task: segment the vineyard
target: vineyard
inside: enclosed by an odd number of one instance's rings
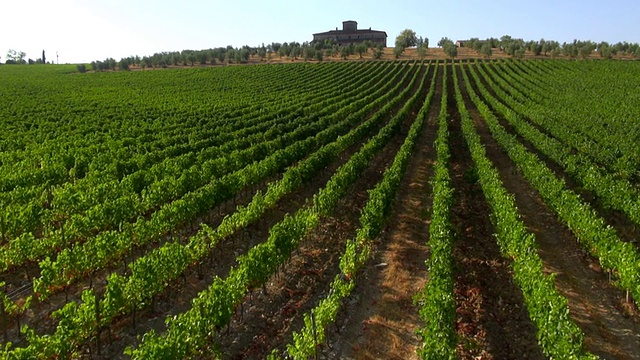
[[[640,63],[631,61],[497,60],[428,60],[303,63],[173,69],[149,71],[79,73],[69,66],[0,66],[0,299],[1,359],[87,358],[96,359],[268,358],[581,359],[640,359],[640,90]]]

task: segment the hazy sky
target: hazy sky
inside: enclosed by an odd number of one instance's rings
[[[640,1],[634,0],[532,0],[528,1],[512,0],[397,0],[393,1],[331,0],[315,1],[269,0],[171,0],[100,0],[5,0],[1,6],[3,14],[0,24],[0,61],[4,63],[8,49],[27,52],[27,58],[37,59],[45,49],[47,60],[55,60],[57,50],[60,63],[88,62],[112,57],[117,60],[130,55],[150,55],[156,52],[190,49],[205,49],[230,45],[237,47],[244,45],[256,46],[273,42],[310,41],[313,33],[327,31],[342,26],[342,20],[357,20],[360,28],[371,28],[388,32],[388,45],[392,47],[396,37],[405,27],[414,30],[417,34],[430,39],[430,46],[434,46],[443,35],[453,39],[499,37],[506,34],[527,40],[544,38],[564,42],[572,39],[616,42],[621,41],[640,42]]]

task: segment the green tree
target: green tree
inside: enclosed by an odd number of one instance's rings
[[[240,51],[241,57],[242,62],[248,62],[251,56],[251,51],[250,51],[247,49],[242,49],[241,53]]]
[[[93,61],[91,64],[92,69],[97,72],[101,72],[107,69],[107,68],[106,64],[100,61]]]
[[[438,47],[446,47],[444,46],[451,43],[452,45],[453,43],[454,42],[447,37],[444,37],[440,39],[440,40],[437,44]]]
[[[361,59],[362,57],[362,56],[367,50],[366,46],[362,43],[357,45],[355,50],[358,54]]]
[[[341,47],[339,45],[335,44],[332,47],[332,56],[334,56],[335,57],[340,55],[341,51]]]
[[[579,52],[579,49],[577,45],[577,40],[573,40],[575,41],[572,43],[563,43],[562,48],[562,53],[570,57],[574,57],[578,56]]]
[[[119,69],[123,71],[127,71],[130,70],[129,67],[129,63],[127,59],[124,58],[120,60],[119,65]]]
[[[405,49],[403,48],[405,47],[397,46],[394,49],[394,55],[396,59],[400,58],[400,57],[403,53]]]
[[[581,44],[580,48],[579,46],[578,52],[581,58],[585,59],[590,56],[595,49],[595,45],[589,41],[585,43]]]
[[[142,64],[144,65],[143,68],[146,67],[151,67],[152,65],[152,61],[151,57],[146,56],[142,58],[141,63]]]
[[[291,58],[294,60],[297,59],[298,56],[301,55],[301,48],[298,46],[294,46],[290,48],[292,49],[291,50],[289,56]]]
[[[490,45],[490,44],[485,42],[480,49],[480,54],[481,54],[486,58],[490,58],[492,55],[492,49]]]
[[[458,54],[458,48],[453,42],[449,42],[443,46],[445,54],[450,57],[453,58],[455,58]]]
[[[170,61],[173,66],[178,66],[181,60],[181,55],[178,53],[172,53],[170,57]]]
[[[312,59],[315,57],[315,53],[316,51],[314,47],[305,47],[303,51],[304,60],[307,61]]]
[[[528,44],[528,48],[530,52],[532,52],[535,56],[539,56],[542,52],[543,47],[545,40],[543,39],[542,38],[540,42],[532,41],[531,40]]]
[[[197,60],[201,65],[205,65],[209,59],[208,58],[208,53],[204,51],[199,51],[196,55]]]
[[[7,52],[6,56],[7,60],[6,59],[6,64],[24,64],[26,63],[24,59],[26,55],[26,53],[21,51],[18,51],[11,49]]]
[[[513,38],[509,35],[503,35],[500,39],[500,45],[502,48],[506,48],[508,44],[512,43],[513,42]]]
[[[418,55],[422,58],[424,58],[427,54],[429,43],[429,39],[427,38],[419,37],[416,44]]]
[[[342,46],[340,50],[340,54],[343,59],[346,60],[350,54],[349,48],[346,46]]]
[[[611,59],[612,57],[612,50],[610,45],[606,42],[601,42],[598,46],[597,50],[602,58],[607,59]]]
[[[186,58],[186,60],[192,65],[190,66],[194,66],[197,59],[196,55],[193,53],[189,53]]]
[[[466,47],[470,47],[471,48],[475,51],[479,53],[480,53],[480,51],[485,42],[479,40],[481,39],[477,38],[472,38],[468,40],[468,44],[469,45],[465,44]]]
[[[420,58],[424,58],[426,56],[427,52],[427,47],[426,47],[423,45],[417,47],[417,52]]]
[[[547,41],[543,39],[542,38],[540,42],[541,44],[541,52],[546,56],[548,52],[552,50],[553,41]]]
[[[116,69],[118,63],[117,62],[114,58],[109,58],[105,60],[105,63],[107,67],[107,69],[114,70]]]
[[[395,47],[401,47],[405,49],[409,47],[416,46],[418,39],[416,35],[415,31],[408,29],[404,29],[396,38],[395,43]]]

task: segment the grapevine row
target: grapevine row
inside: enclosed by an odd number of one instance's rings
[[[154,240],[158,235],[166,233],[178,224],[187,222],[211,208],[230,198],[240,190],[282,170],[292,162],[299,160],[318,145],[312,135],[325,128],[338,118],[377,95],[375,93],[350,103],[349,107],[343,107],[349,99],[336,105],[336,113],[322,119],[313,127],[309,125],[301,126],[295,133],[301,132],[303,136],[297,136],[290,141],[288,146],[280,150],[270,149],[276,153],[261,160],[255,159],[250,163],[251,158],[242,162],[245,167],[216,179],[197,191],[189,193],[180,201],[173,202],[151,216],[150,222],[138,220],[132,229],[123,231],[115,240],[113,234],[108,232],[82,245],[61,251],[53,262],[46,259],[40,263],[42,276],[34,281],[34,292],[45,294],[48,288],[68,285],[75,279],[85,275],[90,271],[112,264],[129,251],[132,245],[142,245]],[[346,131],[347,125],[343,123],[342,131]],[[269,151],[263,151],[260,155],[266,155]],[[397,72],[392,72],[388,75],[393,76]],[[186,207],[192,207],[198,204],[196,209]]]
[[[250,205],[241,209],[235,214],[225,219],[215,232],[205,227],[190,239],[186,247],[176,243],[170,243],[131,264],[132,274],[129,279],[115,274],[110,274],[104,296],[96,307],[96,295],[91,291],[85,291],[82,304],[70,303],[57,313],[61,324],[53,336],[31,336],[29,347],[14,351],[37,354],[48,347],[51,354],[60,354],[74,348],[80,344],[100,327],[106,325],[117,315],[134,309],[143,305],[143,301],[159,291],[172,279],[177,277],[187,265],[208,254],[211,246],[223,237],[234,231],[240,226],[256,219],[265,211],[265,202],[275,203],[288,189],[292,189],[299,185],[302,179],[295,179],[301,176],[307,180],[311,177],[304,171],[313,172],[324,166],[331,156],[337,155],[337,151],[365,134],[379,119],[369,122],[359,130],[339,139],[345,139],[337,148],[333,147],[331,152],[326,152],[294,168],[284,176],[280,186],[272,186],[264,197],[256,196]],[[327,140],[336,138],[336,131],[349,125],[380,104],[380,101],[374,101],[370,106],[347,119],[341,126],[337,126],[319,134],[317,138]],[[63,323],[76,322],[73,328],[89,329],[81,333],[70,331],[69,327],[62,327],[63,319],[69,319]],[[96,323],[95,309],[100,309],[100,324]],[[390,106],[380,111],[388,113]],[[69,349],[68,344],[75,344]],[[282,155],[274,154],[276,158]],[[378,99],[385,101],[385,97]],[[399,88],[401,81],[395,89]]]
[[[537,338],[544,354],[552,358],[564,359],[573,358],[593,358],[582,349],[584,335],[580,329],[570,318],[567,300],[556,289],[552,277],[544,275],[542,262],[538,254],[534,235],[528,232],[520,217],[513,197],[504,187],[500,179],[499,173],[488,158],[479,136],[476,131],[464,103],[457,76],[454,70],[455,94],[459,112],[461,116],[463,134],[471,153],[483,192],[492,212],[492,217],[497,233],[497,241],[502,253],[513,260],[512,266],[515,283],[521,288],[530,318],[538,329]],[[467,91],[472,94],[472,89],[467,81]]]
[[[143,359],[163,357],[182,358],[203,349],[212,333],[224,325],[230,320],[235,308],[242,300],[249,290],[262,284],[287,260],[300,241],[308,232],[319,224],[321,218],[329,215],[341,198],[345,196],[350,185],[355,182],[374,156],[380,151],[397,131],[408,112],[404,109],[391,120],[386,126],[343,165],[336,172],[323,189],[314,195],[312,207],[301,209],[272,227],[267,241],[252,248],[247,255],[238,257],[238,267],[232,269],[224,280],[216,277],[209,288],[200,294],[192,303],[192,307],[189,311],[167,319],[167,332],[160,337],[152,331],[144,336],[141,345],[136,349],[128,349],[127,353],[135,359]],[[420,71],[416,71],[412,83],[417,81]],[[405,91],[411,89],[411,84]]]
[[[347,240],[346,248],[340,259],[340,272],[334,278],[330,285],[327,297],[323,298],[310,312],[304,314],[304,327],[299,331],[294,332],[292,343],[287,345],[287,353],[290,358],[297,359],[306,359],[316,354],[317,346],[325,341],[325,330],[329,324],[335,322],[338,311],[344,299],[349,296],[355,285],[358,272],[369,258],[372,243],[381,231],[396,193],[398,186],[418,140],[428,112],[435,89],[435,81],[439,66],[437,66],[430,82],[430,89],[406,137],[391,166],[384,172],[382,180],[369,192],[369,199],[361,212],[360,221],[360,226],[354,239]],[[408,111],[414,102],[418,100],[423,91],[424,81],[420,87],[409,101],[403,110]],[[270,356],[271,359],[278,359],[275,349]]]
[[[438,120],[439,127],[435,145],[437,156],[432,183],[433,200],[429,230],[429,240],[430,256],[426,263],[429,275],[428,281],[423,291],[416,296],[416,300],[420,307],[419,313],[424,325],[418,332],[424,345],[417,351],[421,359],[455,359],[457,340],[455,330],[456,308],[454,293],[453,252],[454,237],[450,220],[453,191],[452,182],[449,170],[449,163],[450,155],[447,105],[448,97],[447,81],[448,75],[445,67],[442,89],[442,95]]]
[[[603,268],[614,273],[619,279],[617,285],[631,294],[636,303],[640,305],[640,254],[633,244],[621,241],[614,229],[606,225],[605,220],[598,216],[595,210],[577,194],[566,187],[564,181],[560,179],[542,162],[535,155],[531,153],[501,126],[486,104],[475,93],[473,89],[469,89],[469,93],[486,120],[490,130],[496,139],[523,172],[525,176],[547,204],[552,208],[583,245],[594,257],[598,258]]]

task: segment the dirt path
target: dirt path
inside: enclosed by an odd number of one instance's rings
[[[428,220],[431,188],[428,180],[432,177],[435,154],[433,147],[437,129],[437,118],[440,100],[442,69],[439,69],[436,93],[432,101],[427,120],[405,175],[400,185],[394,208],[388,220],[388,225],[376,244],[375,256],[368,262],[363,273],[359,277],[351,299],[345,304],[346,308],[338,324],[339,331],[332,330],[328,339],[329,347],[325,354],[329,358],[378,359],[414,359],[421,340],[414,334],[420,325],[418,314],[419,309],[413,305],[413,296],[423,289],[427,278],[425,263],[428,256]]]
[[[539,249],[539,253],[545,265],[545,272],[558,274],[555,280],[557,287],[564,296],[568,298],[571,316],[584,332],[586,337],[585,342],[587,350],[606,359],[640,359],[640,328],[638,316],[625,301],[624,294],[609,283],[607,275],[603,273],[597,262],[581,249],[575,237],[556,217],[552,210],[545,205],[538,194],[527,182],[514,164],[502,150],[491,136],[489,131],[475,108],[467,97],[466,102],[478,131],[486,147],[488,156],[500,171],[502,181],[509,192],[515,194],[516,204],[529,230],[535,234]]]

